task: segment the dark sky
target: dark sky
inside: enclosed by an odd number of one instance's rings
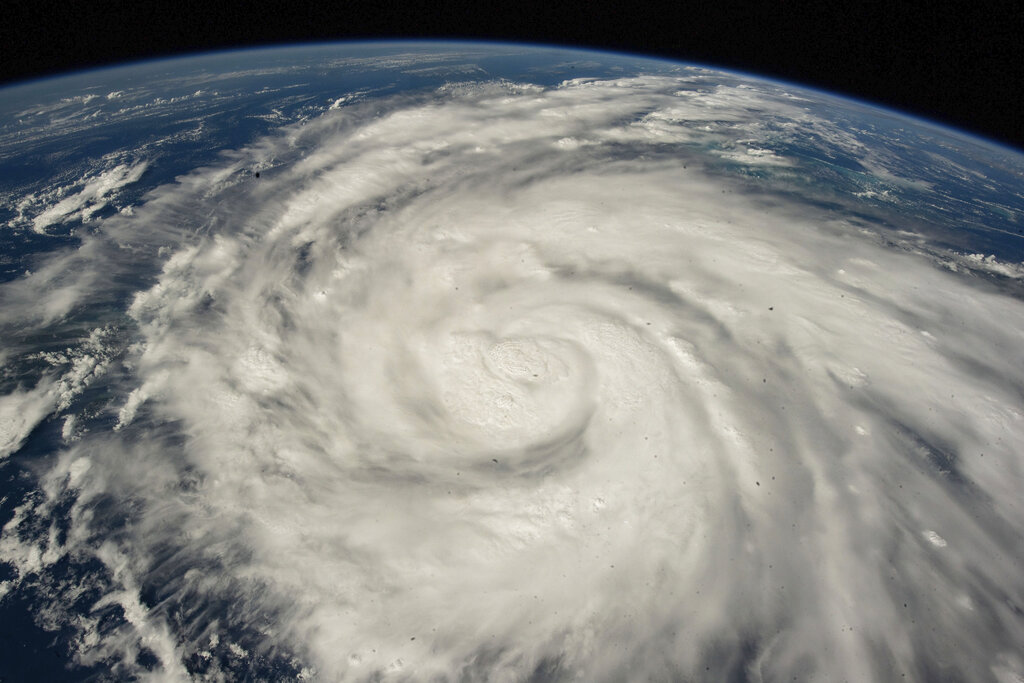
[[[612,49],[671,57],[781,78],[885,104],[1024,148],[1024,9],[1000,2],[835,2],[831,1],[742,3],[730,2],[510,2],[503,0],[417,2],[409,0],[326,0],[319,3],[209,0],[168,3],[55,0],[11,0],[0,17],[0,81],[7,82],[65,70],[193,51],[298,41],[390,37],[503,39]]]

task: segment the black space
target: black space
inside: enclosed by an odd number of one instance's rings
[[[57,0],[11,0],[0,15],[0,82],[10,82],[69,70],[204,50],[308,41],[385,38],[461,38],[535,42],[642,53],[719,66],[785,79],[888,105],[1024,149],[1024,9],[1024,5],[998,2],[832,2],[645,2],[509,2],[502,0],[415,2],[406,0],[295,2],[184,1],[172,3]]]

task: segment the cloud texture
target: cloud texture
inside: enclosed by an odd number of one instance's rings
[[[255,144],[152,194],[131,216],[112,216],[82,247],[4,289],[5,323],[39,330],[99,302],[121,305],[122,349],[68,361],[85,376],[117,355],[119,371],[102,376],[112,396],[104,429],[66,430],[67,447],[39,474],[42,492],[4,527],[0,555],[26,577],[68,557],[94,566],[86,612],[73,619],[51,604],[55,622],[76,629],[79,663],[107,662],[118,675],[214,679],[262,670],[326,680],[791,680],[1014,680],[1024,673],[1023,565],[1024,305],[986,279],[942,268],[925,255],[887,245],[869,220],[713,173],[714,159],[786,170],[786,153],[737,138],[768,115],[826,131],[794,98],[744,86],[692,91],[696,77],[569,81],[553,89],[510,83],[452,85],[433,93],[346,105]],[[61,392],[42,382],[0,402],[4,448],[13,449],[26,432],[8,404],[20,400],[42,420],[39,402]],[[731,134],[734,142],[702,155],[681,144]],[[18,530],[30,518],[55,520],[42,542]],[[143,263],[154,271],[141,290],[126,275]],[[42,289],[51,297],[28,311],[26,292]]]

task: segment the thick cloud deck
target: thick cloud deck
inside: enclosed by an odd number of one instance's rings
[[[50,606],[55,622],[76,630],[79,664],[105,662],[119,674],[211,678],[270,670],[331,680],[791,680],[949,679],[1010,680],[1024,673],[1022,447],[1024,305],[989,279],[939,266],[933,253],[890,245],[883,226],[800,193],[757,189],[758,168],[786,175],[799,161],[756,137],[770,116],[842,144],[844,131],[804,109],[799,97],[749,85],[708,87],[706,75],[569,81],[549,88],[498,81],[348,105],[288,129],[164,187],[36,278],[77,269],[82,299],[112,290],[132,263],[154,263],[151,283],[128,296],[123,373],[104,379],[113,395],[106,428],[78,433],[41,479],[41,494],[5,527],[1,555],[27,577],[64,557],[94,564],[91,611],[73,618]],[[67,521],[39,544],[18,535],[18,524],[50,515]],[[77,306],[63,286],[36,312],[43,326]],[[4,398],[34,407],[49,386]],[[19,286],[10,284],[6,317],[18,317]],[[752,175],[722,173],[723,163],[750,167]],[[26,427],[11,421],[11,449]],[[113,605],[124,619],[103,622]]]

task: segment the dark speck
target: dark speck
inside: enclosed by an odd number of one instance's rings
[[[492,462],[496,463],[496,465],[499,461],[495,458],[492,458]]]
[[[258,178],[260,177],[260,172],[256,171],[258,172],[255,172],[255,177]]]
[[[768,310],[771,311],[775,310],[774,309],[773,305],[772,307],[771,305]]]

